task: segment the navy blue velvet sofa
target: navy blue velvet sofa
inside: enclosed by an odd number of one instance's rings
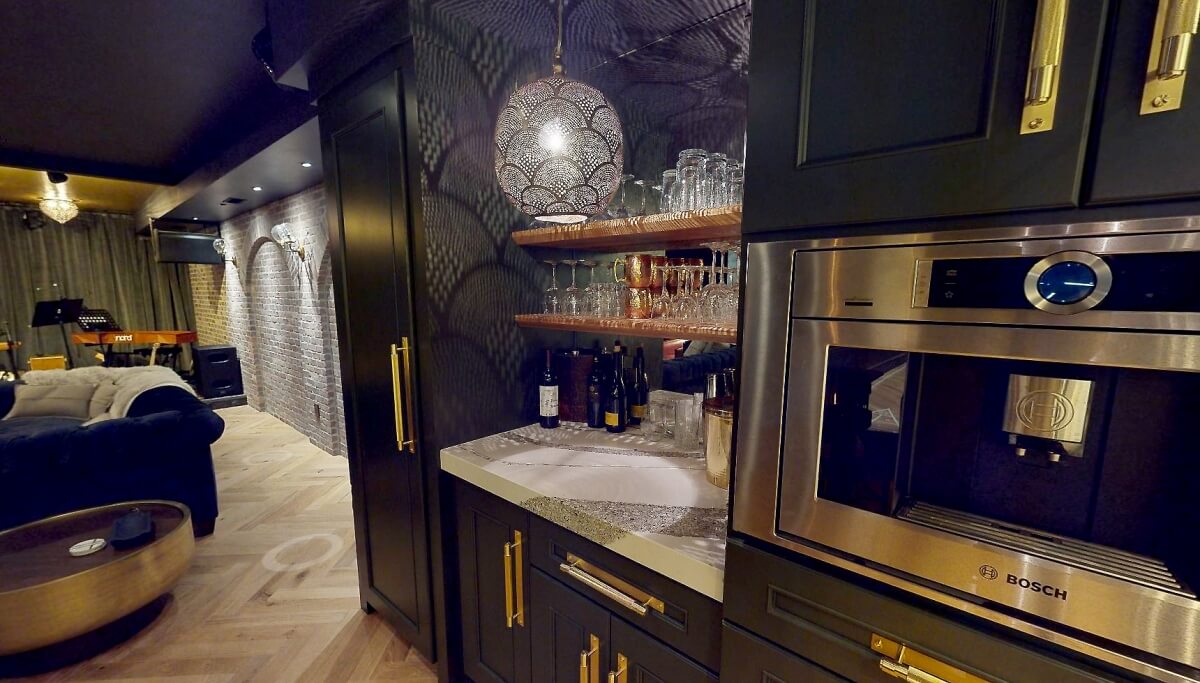
[[[190,508],[196,536],[211,534],[218,513],[215,477],[210,447],[223,433],[224,423],[209,407],[184,390],[173,386],[151,389],[134,400],[125,418],[113,419],[82,428],[80,420],[63,417],[22,417],[0,421],[0,530],[74,510],[130,500],[161,499],[183,502]],[[0,382],[0,417],[8,413],[14,400],[12,382]]]

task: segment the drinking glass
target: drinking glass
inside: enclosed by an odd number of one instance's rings
[[[674,445],[681,450],[693,450],[698,447],[699,421],[696,410],[694,397],[677,399],[673,402],[674,408]]]
[[[578,316],[584,314],[584,299],[583,292],[577,287],[576,270],[581,261],[572,259],[565,259],[560,262],[571,268],[571,284],[565,289],[561,304],[562,312],[567,315]]]
[[[649,188],[649,193],[646,198],[644,209],[645,216],[663,212],[663,190],[662,185],[654,185]]]
[[[670,266],[664,264],[653,266],[654,270],[662,273],[662,279],[663,285],[660,290],[658,296],[654,302],[651,309],[651,318],[668,318],[671,314],[671,296],[669,292],[669,288],[666,283],[668,278],[667,276]]]
[[[629,208],[629,202],[632,189],[631,182],[634,176],[630,174],[623,174],[620,179],[619,188],[609,212],[610,217],[621,218],[632,215]]]
[[[634,203],[627,203],[627,208],[630,216],[643,216],[649,213],[647,206],[649,193],[649,189],[645,180],[639,179],[633,182],[634,190],[631,201]]]
[[[677,187],[677,169],[669,169],[663,172],[662,177],[660,209],[662,212],[667,213],[679,210],[676,205]]]
[[[676,208],[673,202],[673,210],[691,210],[703,208],[703,196],[706,178],[706,169],[707,153],[701,149],[694,148],[684,150],[679,153],[677,164],[677,181],[679,185],[679,193],[680,205]]]
[[[679,271],[680,293],[672,305],[673,317],[680,319],[695,319],[699,317],[698,303],[694,291],[694,278],[699,269],[704,267],[689,264],[678,266]]]
[[[548,314],[558,314],[560,311],[559,289],[557,285],[556,268],[559,262],[555,260],[544,260],[543,263],[549,264],[551,271],[551,285],[545,290],[544,299],[543,313]]]
[[[744,168],[739,164],[735,162],[730,168],[728,172],[729,179],[728,198],[730,204],[741,204],[743,200],[744,190]]]
[[[724,153],[714,152],[707,155],[705,162],[704,190],[702,198],[702,206],[697,208],[710,208],[722,206],[728,203],[728,194],[727,175],[728,159]]]

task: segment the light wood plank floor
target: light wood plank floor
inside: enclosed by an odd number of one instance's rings
[[[171,681],[193,683],[240,681],[394,681],[435,683],[435,671],[378,617],[360,610],[347,460],[317,450],[305,437],[276,418],[244,406],[220,411],[227,424],[224,436],[213,446],[221,512],[214,535],[198,540],[192,568],[173,592],[174,596],[157,619],[134,638],[87,661],[27,681]]]

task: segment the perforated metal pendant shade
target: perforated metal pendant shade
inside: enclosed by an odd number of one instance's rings
[[[541,220],[562,223],[576,223],[603,211],[617,190],[623,167],[623,143],[621,123],[612,104],[595,88],[561,75],[554,75],[525,85],[514,92],[498,116],[495,134],[495,166],[497,178],[504,193],[514,205],[527,214]]]

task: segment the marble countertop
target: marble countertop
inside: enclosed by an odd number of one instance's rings
[[[630,427],[623,435],[587,428],[585,424],[564,422],[556,429],[544,429],[535,424],[444,449],[441,454],[441,469],[718,601],[722,600],[727,520],[727,491],[706,482],[703,452],[677,450],[671,440]]]

